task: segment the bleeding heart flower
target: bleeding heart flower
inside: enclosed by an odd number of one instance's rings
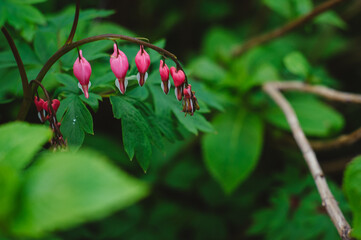
[[[55,115],[60,105],[60,101],[57,99],[53,99],[52,102],[52,107],[54,111]],[[43,109],[50,113],[51,112],[49,107],[48,105],[48,101],[46,102],[44,101],[43,105]]]
[[[36,106],[38,112],[38,116],[41,122],[44,122],[44,117],[46,114],[44,109],[43,108],[43,104],[46,102],[42,99],[40,97],[38,101],[38,97],[35,96],[34,99],[34,103]]]
[[[182,93],[183,87],[183,85],[185,81],[185,75],[183,71],[182,70],[178,70],[174,67],[171,67],[170,72],[171,76],[172,76],[175,87],[175,94],[178,100],[180,101],[182,100],[182,96],[183,92]]]
[[[148,75],[147,71],[150,65],[150,57],[148,53],[144,50],[144,46],[142,45],[140,45],[140,49],[137,54],[135,58],[135,62],[139,72],[137,75],[137,79],[140,86],[143,86],[146,81],[148,77]]]
[[[81,49],[78,53],[79,55],[75,62],[73,66],[73,71],[75,76],[78,80],[79,81],[78,85],[84,94],[86,98],[90,98],[89,97],[88,89],[90,88],[91,84],[89,80],[92,72],[91,66],[89,62],[82,56],[82,51]]]
[[[169,93],[170,86],[169,75],[169,68],[165,63],[165,61],[161,60],[160,61],[160,65],[159,70],[161,78],[161,86],[163,90],[164,93],[167,94]]]
[[[188,86],[184,88],[183,92],[184,96],[183,101],[183,110],[181,111],[185,112],[185,114],[186,116],[188,112],[192,117],[196,110],[199,110],[199,107],[197,99],[195,96],[195,92],[191,90],[191,85],[189,84]]]
[[[128,84],[128,80],[125,78],[129,67],[129,65],[127,57],[123,52],[119,50],[117,45],[118,44],[114,43],[114,51],[110,58],[110,65],[113,72],[116,77],[115,84],[122,94],[124,94],[126,90]]]

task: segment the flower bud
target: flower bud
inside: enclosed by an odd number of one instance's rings
[[[182,93],[183,87],[183,85],[185,81],[185,75],[183,71],[182,70],[178,70],[174,67],[171,67],[170,72],[171,76],[172,76],[175,87],[175,94],[178,100],[180,101],[182,100],[182,96],[183,92]]]
[[[161,78],[161,86],[165,94],[168,94],[170,88],[169,73],[169,69],[167,65],[166,66],[165,61],[161,60],[160,61],[160,65],[159,70]]]
[[[79,81],[78,85],[84,94],[86,98],[90,98],[89,97],[88,89],[90,88],[91,84],[89,80],[92,72],[90,63],[82,56],[82,50],[80,50],[79,53],[79,55],[75,62],[73,66],[73,71],[75,76],[78,80]]]
[[[144,46],[142,45],[140,45],[140,49],[137,54],[135,58],[135,62],[138,70],[139,72],[137,75],[137,79],[140,86],[143,86],[148,77],[148,75],[147,71],[150,65],[150,57],[148,53],[144,50]]]
[[[114,51],[110,58],[110,63],[111,69],[116,77],[115,82],[116,87],[117,87],[122,94],[124,94],[126,90],[128,84],[128,80],[125,78],[129,67],[129,65],[127,57],[123,52],[119,50],[116,43],[114,43]]]

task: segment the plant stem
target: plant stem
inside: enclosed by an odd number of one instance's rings
[[[72,43],[76,30],[79,18],[80,6],[80,0],[77,0],[76,3],[76,7],[74,19],[71,31],[67,40],[65,44],[66,45],[70,44],[71,43]]]
[[[340,209],[337,202],[329,188],[323,172],[320,166],[315,154],[300,125],[298,119],[294,110],[290,104],[280,92],[281,89],[286,90],[290,88],[282,87],[283,82],[268,82],[263,85],[263,89],[276,103],[281,109],[285,115],[294,137],[301,151],[313,177],[322,201],[322,205],[326,208],[327,212],[336,228],[340,236],[344,240],[351,240],[350,236],[351,228]],[[321,96],[329,96],[322,93]]]
[[[175,55],[164,49],[156,46],[147,42],[131,37],[123,35],[115,34],[104,34],[90,37],[74,42],[65,45],[59,49],[56,53],[51,56],[42,68],[37,76],[35,80],[41,83],[41,82],[54,63],[60,59],[64,55],[73,49],[85,44],[102,40],[122,40],[140,45],[143,45],[156,51],[162,55],[167,57],[174,61],[180,70],[184,71]],[[31,101],[24,101],[22,105],[18,116],[18,120],[23,120],[26,116],[30,107]],[[31,96],[33,96],[38,86],[32,86],[32,92]],[[188,87],[187,75],[185,81],[185,86]]]
[[[7,40],[8,43],[11,49],[17,64],[19,71],[22,83],[23,93],[24,97],[23,101],[23,105],[27,102],[32,101],[32,96],[30,87],[26,73],[25,68],[17,48],[13,39],[5,27],[3,26],[1,30]],[[18,119],[24,120],[26,116],[23,112],[19,112]]]
[[[339,3],[347,0],[329,0],[320,5],[315,8],[311,12],[288,23],[283,26],[272,31],[252,38],[244,43],[237,46],[233,51],[232,56],[237,57],[243,54],[252,48],[266,43],[271,41],[286,34],[299,27],[305,24],[317,16],[321,14],[335,6]]]

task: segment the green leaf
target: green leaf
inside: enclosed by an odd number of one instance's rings
[[[123,140],[124,148],[130,159],[132,160],[135,155],[140,165],[145,172],[148,169],[152,152],[151,139],[151,132],[148,124],[142,115],[137,108],[127,101],[127,97],[111,96],[110,99],[113,108],[114,118],[121,119]]]
[[[93,151],[80,151],[76,153],[68,152],[61,152],[45,154],[39,159],[37,164],[28,172],[25,174],[24,185],[21,194],[21,200],[19,208],[13,224],[13,232],[19,235],[28,236],[41,236],[58,229],[66,229],[88,221],[102,218],[120,209],[127,207],[147,195],[148,189],[145,184],[127,175],[115,166],[111,165],[105,157]]]
[[[310,69],[311,68],[310,65],[307,60],[302,53],[298,52],[293,52],[289,54],[284,58],[284,63],[287,69],[293,74],[301,76],[305,78],[309,75]]]
[[[76,95],[70,95],[62,101],[59,108],[57,114],[58,119],[61,119],[65,111],[64,119],[61,122],[61,127],[60,129],[64,136],[70,146],[77,148],[81,146],[84,140],[85,133],[93,134],[93,121],[92,116],[89,111],[80,99],[80,97]]]
[[[161,62],[159,62],[162,56],[156,51],[152,49],[146,49],[148,52],[151,60],[151,64],[153,64],[157,65],[158,68],[160,63]],[[158,47],[163,48],[165,47],[166,41],[165,39],[162,39],[158,41],[153,44]]]
[[[9,0],[12,2],[20,4],[35,4],[47,1],[48,0]]]
[[[336,111],[313,96],[309,96],[300,94],[293,94],[286,98],[290,103],[294,109],[299,120],[301,126],[306,135],[310,136],[321,137],[326,137],[332,134],[336,133],[341,130],[344,125],[344,121],[343,116]],[[279,108],[279,107],[272,103],[273,104],[265,113],[266,118],[268,121],[276,126],[289,131],[290,129],[289,125],[283,113]]]
[[[222,28],[212,28],[206,35],[204,38],[205,39],[202,45],[203,47],[203,53],[213,59],[219,61],[219,60],[226,61],[230,60],[232,55],[231,53],[235,46],[238,45],[239,41],[231,31],[226,30]]]
[[[290,0],[263,0],[263,3],[273,10],[274,11],[283,16],[287,18],[291,18],[293,14],[293,11],[292,6]]]
[[[20,179],[18,174],[16,170],[13,168],[9,166],[4,165],[0,163],[0,190],[1,188],[0,195],[0,225],[7,224],[8,222],[8,218],[11,212],[17,208],[17,203],[15,200],[20,184]]]
[[[21,18],[31,23],[44,24],[46,23],[46,20],[43,14],[36,8],[32,6],[28,5],[18,4],[14,4],[12,10],[16,15],[17,16],[21,16]]]
[[[80,89],[78,87],[77,81],[74,77],[64,73],[55,73],[54,75],[56,80],[60,83],[64,85],[64,86],[58,88],[60,92],[78,94]]]
[[[193,77],[194,77],[210,82],[214,82],[216,83],[222,81],[226,74],[226,71],[221,67],[208,58],[204,57],[200,57],[193,60],[190,64],[189,69],[191,69],[192,70],[188,73]]]
[[[321,24],[325,24],[332,25],[341,29],[346,29],[347,27],[347,26],[346,22],[339,17],[334,11],[328,11],[315,18],[315,23]]]
[[[85,98],[84,94],[80,95],[80,99],[87,104],[95,111],[97,111],[99,106],[99,101],[103,100],[101,99],[103,98],[99,95],[91,92],[89,92],[89,98]]]
[[[1,28],[4,24],[7,18],[7,13],[5,5],[3,2],[0,2],[0,26]]]
[[[44,126],[38,125],[32,125],[22,122],[16,122],[3,125],[0,128],[0,164],[5,165],[12,167],[16,169],[22,169],[31,161],[34,156],[40,149],[44,143],[50,140],[52,133],[50,129]]]
[[[312,11],[313,7],[313,5],[312,0],[301,0],[303,1],[297,0],[292,0],[293,2],[294,7],[296,14],[296,16],[299,16],[304,15]]]
[[[344,174],[343,185],[343,189],[345,193],[351,208],[353,215],[352,236],[357,238],[361,238],[361,194],[360,183],[361,185],[361,156],[358,156],[352,160],[352,161],[347,167]]]
[[[34,49],[36,54],[39,58],[42,63],[45,63],[58,49],[57,40],[54,36],[54,32],[50,31],[37,31],[34,38]]]
[[[257,164],[262,148],[263,125],[259,117],[243,110],[241,110],[236,114],[230,111],[226,113],[218,115],[214,121],[213,124],[217,132],[216,134],[212,133],[205,135],[202,142],[203,152],[205,163],[210,173],[220,184],[226,193],[229,193],[235,190],[240,183],[246,179],[253,170]]]

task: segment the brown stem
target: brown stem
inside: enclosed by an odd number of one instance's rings
[[[77,0],[76,3],[76,7],[74,19],[71,31],[67,40],[65,44],[66,45],[70,44],[73,40],[76,30],[79,18],[80,6],[80,0]]]
[[[322,13],[330,9],[336,5],[341,2],[345,1],[347,0],[329,0],[314,8],[311,12],[288,23],[283,26],[272,31],[255,37],[236,47],[235,48],[232,53],[234,57],[240,56],[252,48],[271,41],[272,40],[282,36],[303,25]]]
[[[91,37],[86,38],[78,41],[67,44],[60,48],[56,53],[51,56],[42,68],[37,76],[35,80],[36,80],[40,83],[53,64],[57,61],[64,55],[73,49],[85,44],[92,42],[103,40],[116,40],[118,39],[134,43],[139,45],[143,45],[156,51],[162,55],[167,57],[174,61],[179,69],[181,69],[184,73],[184,71],[175,55],[164,49],[156,46],[147,42],[132,37],[116,34],[102,34],[104,35],[99,35]],[[19,112],[18,120],[23,120],[26,116],[31,105],[31,101],[24,101],[20,109],[20,114]],[[32,86],[32,92],[31,97],[36,92],[37,86]],[[187,75],[185,81],[185,86],[188,86]],[[19,118],[20,115],[23,118]]]
[[[24,97],[24,101],[32,101],[31,91],[30,88],[24,65],[21,58],[14,41],[9,33],[5,27],[2,27],[1,30],[7,40],[16,61],[19,71],[22,83],[23,93]],[[22,115],[24,116],[21,116],[22,120],[25,119],[26,115]]]
[[[336,228],[338,232],[342,239],[347,240],[351,239],[350,236],[351,228],[340,209],[337,202],[329,188],[327,183],[323,172],[320,166],[315,154],[308,141],[299,123],[298,119],[294,110],[290,104],[286,99],[281,93],[279,87],[281,83],[270,82],[263,85],[263,89],[276,103],[282,110],[289,124],[294,137],[301,151],[313,177],[322,201],[322,205],[326,208],[327,212]]]
[[[340,148],[344,146],[351,145],[355,143],[361,139],[361,127],[349,134],[342,135],[334,139],[326,141],[315,140],[310,142],[312,147],[316,151],[323,151],[332,150]]]

